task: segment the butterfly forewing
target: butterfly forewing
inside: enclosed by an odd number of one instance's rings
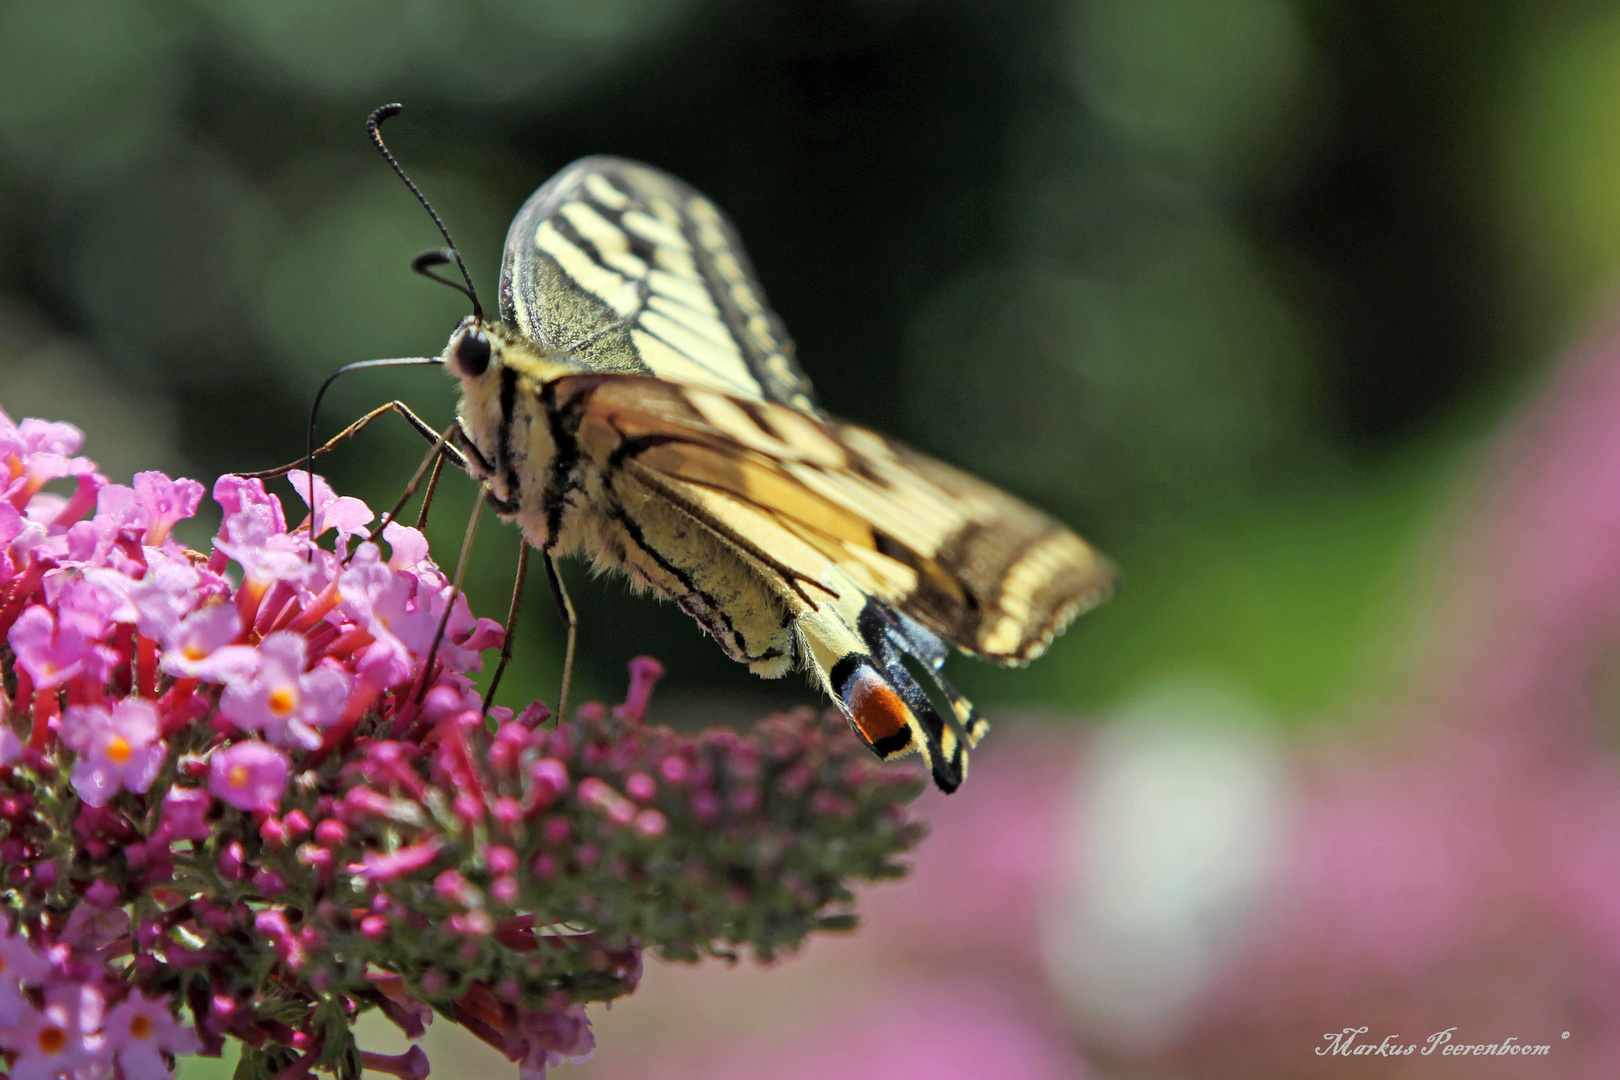
[[[507,236],[500,282],[502,319],[545,352],[591,371],[640,374],[815,411],[810,385],[794,359],[792,341],[766,299],[733,227],[713,203],[686,183],[648,166],[618,158],[589,157],[569,165],[533,194],[516,216]]]

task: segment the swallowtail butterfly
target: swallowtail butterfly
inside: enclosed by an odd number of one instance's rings
[[[499,319],[484,318],[468,281],[476,312],[458,324],[440,358],[460,384],[455,456],[486,485],[489,500],[543,556],[556,591],[555,557],[578,553],[683,607],[732,658],[768,679],[807,669],[839,705],[859,737],[883,760],[920,752],[942,790],[958,788],[988,723],[940,673],[950,647],[1003,665],[1020,665],[1041,654],[1076,615],[1106,598],[1114,578],[1107,561],[1066,526],[980,479],[822,411],[731,224],[715,205],[691,186],[646,164],[600,155],[570,164],[535,192],[515,216],[506,239],[499,289]],[[937,709],[906,661],[933,683],[947,708]],[[375,125],[399,109],[387,105],[372,117],[371,134],[388,159]],[[417,263],[461,262],[453,247]]]

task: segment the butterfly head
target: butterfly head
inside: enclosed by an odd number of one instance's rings
[[[449,370],[468,384],[486,377],[492,367],[497,367],[502,343],[498,328],[470,315],[460,323],[452,334],[443,355]]]
[[[560,375],[577,372],[576,367],[558,362],[556,358],[539,349],[506,325],[469,315],[456,326],[441,356],[446,366],[461,382],[465,390],[471,392],[482,386],[497,386],[504,370],[515,369],[523,376],[542,382]]]

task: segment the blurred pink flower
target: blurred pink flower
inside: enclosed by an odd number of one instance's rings
[[[1306,1059],[1327,1032],[1368,1024],[1367,1042],[1392,1033],[1412,1042],[1456,1026],[1456,1042],[1518,1041],[1551,1045],[1548,1058],[1522,1063],[1514,1075],[1608,1078],[1620,1058],[1620,767],[1600,736],[1590,687],[1620,625],[1620,333],[1582,348],[1494,454],[1495,482],[1455,544],[1451,585],[1438,609],[1437,630],[1398,737],[1356,754],[1321,748],[1303,754],[1297,828],[1280,857],[1278,883],[1256,915],[1264,933],[1207,991],[1200,1016],[1154,1067],[1194,1068],[1203,1076],[1360,1075],[1361,1060]],[[1466,1058],[1424,1059],[1420,1075],[1478,1075]]]
[[[190,1029],[182,1027],[171,1014],[165,1000],[149,998],[137,991],[107,1012],[103,1026],[106,1049],[113,1052],[127,1080],[167,1080],[171,1073],[163,1054],[182,1055],[196,1053],[201,1043]]]
[[[974,757],[972,797],[959,799],[928,791],[917,802],[937,840],[921,849],[905,882],[872,888],[866,898],[865,934],[873,948],[899,952],[914,961],[957,963],[981,972],[1002,970],[1016,983],[1041,978],[1039,926],[1042,906],[1059,872],[1058,840],[1070,781],[1081,755],[1081,740],[1069,734],[1045,737],[1029,731],[1009,730]]]
[[[768,1075],[773,1080],[863,1080],[985,1080],[1083,1080],[1091,1073],[1074,1051],[1062,1029],[998,986],[960,974],[930,979],[911,977],[862,987],[852,995],[859,1003],[823,1018],[813,1031],[787,1038],[745,1038],[734,1033],[723,1046],[683,1058],[617,1063],[609,1075],[626,1080],[751,1080]]]
[[[267,744],[253,741],[240,741],[215,751],[210,760],[209,791],[228,804],[244,811],[275,811],[285,788],[290,768],[287,756],[280,750]]]
[[[69,707],[61,718],[59,736],[64,745],[78,753],[71,772],[71,783],[85,804],[101,807],[120,791],[145,792],[150,788],[166,758],[167,748],[159,736],[158,712],[150,702],[134,698],[118,701],[111,710],[99,705]]]

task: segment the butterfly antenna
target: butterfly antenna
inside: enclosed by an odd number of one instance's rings
[[[462,291],[471,301],[474,317],[482,321],[483,313],[473,282],[458,248],[443,222],[428,200],[385,145],[380,130],[381,123],[404,111],[401,103],[389,103],[379,107],[370,114],[366,124],[367,133],[377,149],[430,215],[446,242],[448,248],[418,257],[411,265],[416,272]],[[427,267],[449,262],[453,258],[465,282],[465,289],[453,282],[432,273]]]

